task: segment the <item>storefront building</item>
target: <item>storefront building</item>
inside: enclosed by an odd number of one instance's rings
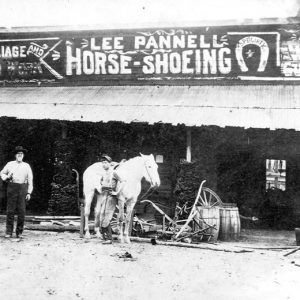
[[[37,184],[37,202],[44,211],[51,191],[49,176],[53,176],[52,166],[58,163],[55,154],[60,140],[68,140],[70,164],[81,174],[87,166],[97,160],[99,153],[108,152],[117,160],[134,156],[140,152],[153,153],[158,161],[162,180],[162,188],[154,198],[164,205],[173,206],[177,198],[174,192],[178,167],[182,161],[195,162],[201,167],[201,175],[208,185],[220,194],[224,202],[235,202],[244,214],[259,214],[272,225],[277,223],[277,217],[283,225],[285,219],[292,220],[287,226],[298,224],[300,210],[300,185],[298,181],[300,169],[299,129],[300,89],[300,42],[299,25],[295,19],[289,23],[280,23],[172,28],[150,28],[118,30],[31,30],[25,29],[0,33],[0,100],[1,128],[0,165],[4,164],[15,144],[22,144],[32,150],[29,157],[36,166]],[[279,207],[281,212],[275,216],[267,213]]]

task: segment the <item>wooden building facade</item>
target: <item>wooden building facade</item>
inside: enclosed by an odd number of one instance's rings
[[[298,134],[300,126],[299,118],[300,40],[298,19],[288,23],[276,23],[214,26],[165,28],[150,28],[115,30],[86,30],[76,31],[61,29],[20,29],[0,32],[0,110],[1,166],[9,158],[9,150],[17,144],[23,144],[31,150],[30,158],[37,168],[41,166],[48,175],[43,179],[40,173],[35,185],[45,187],[36,194],[36,199],[46,199],[50,197],[49,177],[53,176],[52,166],[57,162],[54,154],[57,143],[61,139],[61,128],[68,128],[65,137],[71,150],[70,164],[81,172],[102,153],[109,152],[115,160],[136,155],[140,152],[153,153],[157,159],[162,180],[162,188],[154,198],[166,205],[174,204],[176,197],[174,191],[180,162],[197,162],[208,182],[227,202],[236,202],[244,213],[252,213],[269,209],[261,206],[268,197],[267,190],[280,190],[278,203],[287,197],[292,211],[294,223],[298,222],[299,203],[298,196]],[[267,164],[272,165],[284,160],[285,170],[276,177],[270,170],[267,178]],[[275,178],[282,179],[284,173],[285,185],[272,184]],[[37,208],[46,209],[45,200],[37,200]]]

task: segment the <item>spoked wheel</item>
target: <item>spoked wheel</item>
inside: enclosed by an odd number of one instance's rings
[[[203,187],[201,191],[199,199],[197,204],[203,206],[207,207],[222,206],[223,203],[218,195],[212,190],[206,187]]]

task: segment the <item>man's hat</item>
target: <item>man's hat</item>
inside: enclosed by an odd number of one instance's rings
[[[23,152],[24,154],[28,152],[29,151],[21,146],[16,146],[13,152],[15,153],[15,154],[19,152]]]
[[[112,162],[111,156],[110,158],[108,155],[104,154],[101,156],[101,161],[105,160],[109,162],[109,163]]]

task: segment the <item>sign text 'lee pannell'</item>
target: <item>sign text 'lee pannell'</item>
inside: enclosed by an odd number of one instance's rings
[[[123,37],[90,38],[87,42],[87,47],[77,47],[71,42],[66,45],[66,75],[84,75],[117,74],[131,74],[135,72],[145,74],[205,74],[203,75],[228,74],[231,72],[231,49],[226,47],[226,43],[221,41],[221,37],[217,35],[205,36],[207,35],[166,35],[150,36],[138,35],[134,37],[131,45],[125,45]]]

